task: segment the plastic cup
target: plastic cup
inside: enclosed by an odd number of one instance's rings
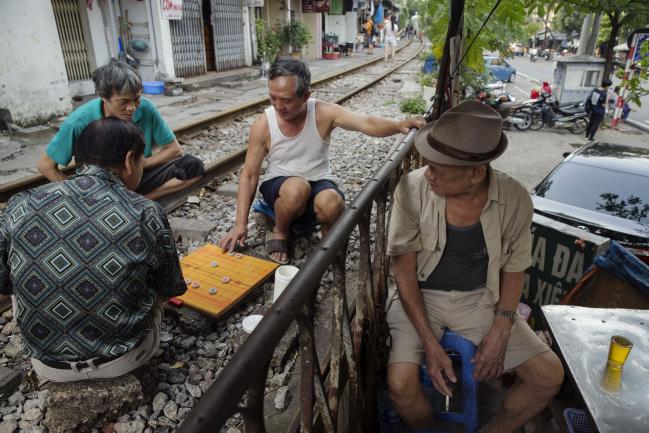
[[[273,296],[273,302],[275,302],[290,282],[294,276],[299,272],[299,268],[291,265],[282,265],[277,268],[275,272],[275,280]]]
[[[611,339],[607,363],[608,368],[615,370],[621,370],[634,344],[627,337],[616,335],[611,337]]]

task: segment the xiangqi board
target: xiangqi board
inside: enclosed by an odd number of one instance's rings
[[[178,298],[187,306],[214,317],[218,317],[243,300],[248,293],[268,278],[278,266],[276,263],[241,254],[230,255],[217,246],[208,244],[189,254],[180,261],[182,269],[187,285],[187,292]]]

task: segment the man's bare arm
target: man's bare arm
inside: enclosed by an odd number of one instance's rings
[[[40,173],[52,182],[62,181],[66,179],[66,175],[58,169],[58,163],[52,159],[44,152],[37,164],[37,167]]]
[[[421,128],[426,124],[422,116],[408,118],[400,121],[384,118],[355,113],[339,105],[318,100],[318,104],[322,104],[322,108],[327,117],[331,119],[331,129],[338,127],[350,131],[356,131],[361,132],[367,135],[378,137],[385,137],[399,133],[406,134],[412,128]]]
[[[160,151],[146,158],[145,157],[144,169],[148,169],[156,167],[173,160],[178,158],[183,155],[182,148],[176,138],[173,141],[163,146]]]
[[[423,345],[429,374],[436,389],[445,395],[453,395],[441,371],[454,383],[456,380],[451,361],[445,351],[437,340],[430,326],[416,272],[416,252],[392,257],[393,272],[402,305],[406,314],[416,331]]]
[[[269,138],[269,133],[268,124],[264,113],[256,119],[251,128],[245,162],[240,176],[237,194],[237,204],[235,225],[226,236],[219,241],[221,247],[230,251],[234,250],[237,244],[244,245],[247,235],[247,227],[250,209],[254,198],[260,174],[262,164],[267,152],[266,143]]]

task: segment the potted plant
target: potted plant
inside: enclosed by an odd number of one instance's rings
[[[282,41],[289,46],[291,55],[297,56],[301,57],[303,47],[307,45],[312,39],[312,35],[308,27],[300,21],[292,20],[282,28]]]
[[[280,50],[281,44],[280,35],[273,29],[267,29],[263,20],[258,18],[255,22],[255,26],[257,41],[258,56],[260,57],[262,66],[262,76],[265,76],[271,63],[275,60]]]

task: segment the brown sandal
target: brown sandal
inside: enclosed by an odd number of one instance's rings
[[[271,254],[276,252],[285,253],[289,254],[289,245],[287,239],[272,239],[272,232],[268,232],[266,235],[265,247],[266,253],[269,258],[275,262],[283,265],[289,263],[289,259],[282,261],[273,258]]]

